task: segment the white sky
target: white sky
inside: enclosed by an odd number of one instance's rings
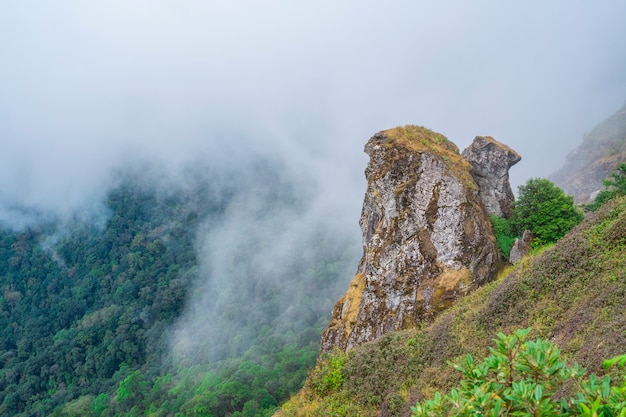
[[[402,124],[421,124],[446,135],[462,149],[477,135],[490,135],[516,149],[524,158],[512,172],[514,186],[533,176],[547,176],[561,165],[566,154],[581,142],[584,133],[618,109],[626,99],[626,1],[589,1],[385,1],[178,1],[170,0],[54,1],[20,0],[0,3],[0,212],[6,220],[9,203],[58,211],[71,210],[102,192],[114,167],[139,159],[158,160],[173,168],[200,154],[213,155],[225,145],[278,153],[294,163],[313,167],[323,184],[342,183],[335,199],[361,199],[364,191],[363,172],[366,162],[362,147],[374,132]]]

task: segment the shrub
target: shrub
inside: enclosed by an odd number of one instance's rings
[[[555,242],[566,234],[583,219],[583,214],[574,206],[573,197],[564,194],[562,189],[554,185],[551,181],[541,178],[530,178],[525,185],[518,186],[518,198],[515,205],[512,223],[519,235],[525,230],[531,230],[535,236],[535,245],[541,245]]]
[[[530,329],[524,329],[507,336],[501,333],[494,339],[496,347],[490,348],[491,354],[482,363],[475,363],[471,355],[467,355],[465,360],[450,364],[464,376],[460,384],[446,395],[436,392],[432,399],[427,400],[412,407],[413,417],[440,416],[587,416],[626,416],[626,377],[620,386],[613,386],[609,375],[600,380],[595,375],[583,381],[584,371],[575,364],[569,368],[562,360],[557,346],[547,340],[526,341]],[[606,368],[616,365],[623,366],[626,362],[626,354],[604,362]],[[572,384],[578,392],[574,396],[557,398],[557,392],[564,393]]]
[[[346,354],[340,351],[336,351],[321,358],[316,366],[310,373],[307,382],[308,386],[317,396],[322,397],[338,390],[342,387],[345,379],[344,370],[344,366],[347,358]]]
[[[500,251],[501,255],[503,259],[508,260],[510,252],[513,246],[515,241],[515,237],[510,222],[506,219],[492,214],[490,218],[496,239],[497,246]]]

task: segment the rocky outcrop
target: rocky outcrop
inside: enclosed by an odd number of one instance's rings
[[[532,242],[534,237],[531,231],[525,230],[521,238],[515,239],[514,243],[509,255],[509,263],[514,264],[522,260],[524,257],[529,255],[532,247]]]
[[[567,156],[564,166],[548,177],[568,194],[573,196],[576,204],[584,204],[591,203],[598,191],[602,190],[602,181],[622,163],[626,161],[626,104],[613,115],[590,131],[584,138],[582,143]]]
[[[471,145],[463,151],[462,156],[471,163],[473,168],[472,175],[479,187],[479,194],[488,212],[495,215],[508,218],[511,216],[514,199],[509,180],[509,169],[521,160],[521,156],[509,147],[488,136],[477,136]]]
[[[449,306],[458,298],[494,278],[499,268],[499,255],[489,218],[481,199],[478,186],[471,174],[472,166],[460,155],[457,147],[443,136],[421,127],[407,126],[380,132],[371,138],[364,148],[370,159],[365,172],[368,184],[360,220],[363,237],[364,253],[354,277],[345,296],[336,303],[330,323],[322,338],[322,351],[328,351],[337,348],[344,350],[378,338],[386,333],[415,326],[422,322],[431,320],[437,313]]]

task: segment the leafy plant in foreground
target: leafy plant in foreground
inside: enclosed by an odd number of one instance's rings
[[[526,341],[530,329],[524,329],[507,336],[501,333],[494,339],[496,347],[490,348],[491,354],[480,363],[476,363],[470,354],[464,360],[450,365],[463,374],[463,379],[458,387],[444,395],[438,392],[432,398],[412,407],[413,417],[445,416],[606,416],[626,417],[626,378],[620,386],[612,386],[610,376],[605,376],[601,381],[594,375],[587,380],[583,380],[584,371],[576,364],[569,368],[561,358],[559,350],[553,343],[545,340]],[[556,392],[565,388],[571,383],[577,390],[577,396],[569,398],[557,398]],[[605,369],[615,365],[623,366],[626,362],[626,355],[605,361]]]

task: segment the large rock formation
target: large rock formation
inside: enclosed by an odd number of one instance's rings
[[[407,126],[381,132],[373,136],[365,146],[365,151],[371,158],[365,172],[368,184],[360,221],[363,237],[364,254],[346,295],[336,303],[329,326],[322,337],[322,351],[338,348],[344,350],[375,339],[388,332],[411,327],[433,318],[436,313],[449,306],[459,297],[494,278],[499,267],[499,256],[488,215],[481,200],[478,186],[471,174],[472,166],[459,153],[458,148],[444,137],[421,127]]]
[[[479,193],[488,212],[497,216],[509,218],[512,214],[513,203],[515,198],[509,182],[509,169],[521,160],[521,156],[511,148],[502,144],[491,137],[477,136],[471,145],[463,151],[462,156],[471,163],[473,169],[472,174],[479,187]]]
[[[596,193],[602,189],[602,180],[615,170],[622,162],[626,162],[626,104],[613,115],[590,131],[584,138],[582,144],[569,154],[563,167],[548,178],[564,190],[568,194],[574,197],[575,203],[580,204],[591,203],[595,197]]]

